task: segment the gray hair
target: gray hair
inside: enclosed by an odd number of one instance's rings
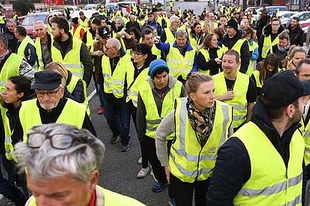
[[[170,23],[173,23],[175,21],[180,20],[178,19],[180,18],[175,15],[174,15],[170,17]]]
[[[0,33],[0,44],[4,44],[6,49],[8,48],[8,40],[6,36]]]
[[[186,37],[187,39],[188,35],[187,32],[185,30],[181,29],[177,31],[175,35],[176,38],[180,36],[181,37]]]
[[[56,149],[52,147],[49,140],[45,140],[40,148],[30,148],[27,143],[20,142],[15,145],[15,151],[18,161],[18,165],[20,172],[24,172],[26,168],[28,174],[30,174],[33,181],[39,182],[47,178],[57,179],[62,177],[69,173],[76,179],[84,183],[88,182],[92,172],[99,169],[104,156],[105,149],[104,144],[87,130],[85,129],[78,129],[73,126],[65,124],[45,124],[32,127],[33,133],[40,133],[48,136],[61,135],[68,135],[81,141],[74,141],[72,146],[67,149]]]
[[[107,43],[111,44],[113,48],[114,47],[117,48],[119,51],[121,49],[121,45],[120,41],[116,38],[111,38],[107,40]]]
[[[122,25],[123,27],[124,23],[124,22],[122,18],[117,18],[115,21],[115,23],[118,23]]]
[[[7,24],[14,24],[12,25],[17,26],[16,21],[13,19],[8,19],[7,22]]]
[[[47,29],[47,25],[42,21],[37,21],[34,23],[34,27],[36,25],[43,24],[45,29],[46,27]]]

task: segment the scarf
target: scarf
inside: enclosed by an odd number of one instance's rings
[[[279,46],[279,43],[277,46],[279,51],[281,52],[285,52],[290,48],[290,44],[289,44],[285,47],[283,48]]]
[[[195,131],[196,137],[198,141],[201,145],[201,147],[203,147],[207,141],[213,129],[214,120],[215,116],[215,105],[211,108],[207,108],[203,111],[199,111],[195,108],[194,103],[191,99],[188,99],[187,105],[188,117],[191,125],[194,131]]]

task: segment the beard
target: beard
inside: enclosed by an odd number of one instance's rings
[[[53,103],[47,103],[49,104],[44,103],[40,103],[40,105],[43,109],[47,110],[51,110],[57,107],[57,104],[52,102]]]
[[[56,41],[61,41],[62,35],[60,34],[56,35],[55,34],[53,39]]]

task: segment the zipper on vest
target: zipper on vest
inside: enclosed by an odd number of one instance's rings
[[[197,170],[197,175],[195,179],[196,179],[197,182],[199,175],[199,169],[200,159],[201,153],[203,148],[201,148],[201,151],[200,149],[198,157]]]

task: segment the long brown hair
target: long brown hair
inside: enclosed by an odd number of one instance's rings
[[[264,61],[259,73],[259,80],[262,85],[264,81],[265,83],[267,72],[267,65],[270,65],[275,68],[272,72],[273,74],[277,73],[279,68],[280,62],[276,54],[272,53],[268,55]]]
[[[201,49],[210,49],[211,47],[211,41],[213,36],[217,34],[211,33],[209,33],[204,39],[202,43],[199,47],[199,51]]]

